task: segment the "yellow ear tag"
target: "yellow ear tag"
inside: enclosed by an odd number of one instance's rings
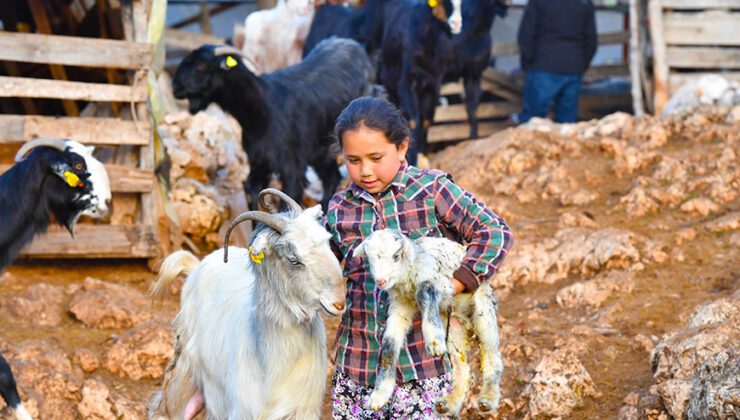
[[[70,187],[74,188],[78,186],[80,181],[78,176],[72,172],[70,171],[65,171],[64,174],[63,174],[67,183]]]
[[[440,5],[438,0],[428,0],[427,3],[430,8],[434,8]]]
[[[250,256],[253,262],[257,264],[262,264],[262,260],[264,259],[264,252],[262,251],[257,254],[254,253],[253,246],[250,246],[248,249],[250,253]]]
[[[238,64],[237,60],[232,57],[230,55],[226,57],[225,63],[228,68],[232,68],[237,66]],[[432,1],[437,1],[435,0],[429,0]]]

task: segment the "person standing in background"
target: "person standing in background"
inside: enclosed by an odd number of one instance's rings
[[[518,41],[521,57],[521,66],[525,73],[525,82],[522,113],[512,115],[513,122],[524,123],[533,117],[546,117],[554,102],[555,106],[555,121],[561,123],[576,122],[578,115],[578,106],[582,79],[597,49],[597,33],[595,19],[595,9],[591,0],[529,0],[518,31]]]

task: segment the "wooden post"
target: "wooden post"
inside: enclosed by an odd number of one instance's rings
[[[638,0],[630,0],[629,11],[629,28],[630,32],[629,53],[629,61],[632,99],[633,103],[633,112],[638,117],[644,115],[644,108],[643,104],[640,74],[640,68],[642,65],[642,51],[639,34],[639,11]]]
[[[666,46],[663,34],[663,9],[661,0],[649,0],[649,21],[653,50],[653,58],[654,94],[653,105],[654,115],[659,115],[669,99],[668,83],[669,71],[666,59]]]

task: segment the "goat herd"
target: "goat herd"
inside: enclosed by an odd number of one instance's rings
[[[490,59],[492,19],[506,12],[503,0],[366,0],[363,8],[323,5],[314,12],[313,0],[284,0],[288,3],[307,3],[299,9],[314,16],[307,34],[302,35],[302,61],[271,72],[258,74],[256,65],[271,70],[266,58],[227,46],[204,45],[186,56],[173,77],[174,96],[189,99],[189,111],[194,114],[215,102],[236,118],[243,128],[243,145],[252,166],[244,188],[252,203],[270,209],[265,200],[270,194],[282,200],[288,210],[278,213],[251,210],[235,219],[226,235],[223,262],[218,251],[201,260],[182,250],[165,258],[154,293],[159,293],[180,274],[189,275],[181,294],[181,309],[175,321],[176,353],[166,373],[163,387],[150,406],[151,418],[182,418],[191,395],[202,391],[210,418],[319,418],[326,383],[326,334],[320,312],[339,317],[345,310],[345,292],[342,271],[329,243],[330,236],[321,224],[322,210],[342,179],[332,144],[332,130],[338,114],[354,97],[386,94],[401,107],[413,131],[416,148],[411,150],[410,160],[427,151],[426,138],[443,81],[463,78],[472,138],[477,135],[474,115],[480,96],[480,78]],[[0,233],[0,273],[36,235],[46,230],[52,216],[72,233],[79,216],[104,217],[112,195],[104,166],[92,156],[92,149],[70,140],[38,139],[26,143],[16,155],[16,164],[0,176],[0,217],[5,228]],[[454,370],[453,393],[436,406],[440,413],[458,414],[469,386],[470,370],[464,360],[468,347],[466,333],[476,333],[484,356],[482,395],[478,407],[485,412],[497,408],[502,367],[496,327],[496,307],[490,291],[480,287],[480,294],[454,304],[468,319],[451,334]],[[438,355],[447,351],[439,308],[452,302],[451,291],[438,280],[454,266],[455,243],[415,243],[395,233],[395,243],[415,251],[405,264],[438,270],[398,271],[403,292],[435,297],[416,300],[420,307],[403,311],[421,311],[428,350]],[[407,323],[398,323],[399,336],[390,339],[381,356],[390,368],[380,374],[370,405],[377,410],[385,404],[393,390],[395,362]],[[0,393],[19,419],[30,419],[21,403],[9,365],[0,355]],[[324,193],[321,205],[303,210],[300,205],[310,168],[319,175]],[[269,43],[269,29],[256,12],[247,19],[245,47]],[[258,222],[247,249],[227,246],[230,228],[245,220]],[[369,238],[361,251],[371,255],[371,271],[392,266]],[[280,0],[272,14],[288,22],[295,7]],[[285,192],[267,188],[271,176],[277,176]],[[290,58],[289,51],[279,50],[277,55]],[[262,34],[249,35],[257,27]]]
[[[364,7],[356,8],[326,4],[314,11],[313,0],[280,0],[274,9],[251,13],[246,21],[244,48],[204,45],[185,57],[173,77],[173,91],[176,98],[189,100],[190,112],[195,113],[215,102],[236,118],[243,129],[243,146],[250,160],[251,170],[244,188],[252,202],[273,176],[277,176],[285,193],[298,202],[302,200],[308,167],[315,169],[322,184],[324,210],[341,179],[336,153],[332,151],[332,130],[337,116],[351,100],[363,95],[386,95],[401,108],[412,129],[414,139],[408,161],[415,165],[418,153],[427,154],[427,132],[432,123],[442,82],[464,80],[466,108],[471,126],[471,137],[477,137],[476,111],[481,94],[480,81],[482,73],[489,64],[492,41],[490,33],[495,16],[506,14],[504,0],[366,0]],[[301,17],[301,11],[307,11],[309,17]]]

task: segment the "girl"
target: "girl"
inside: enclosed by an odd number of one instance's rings
[[[351,258],[354,247],[376,229],[392,228],[400,230],[413,239],[423,236],[445,236],[467,243],[467,257],[451,281],[456,293],[473,292],[481,282],[489,280],[513,243],[512,233],[504,221],[469,193],[455,184],[447,174],[437,170],[422,170],[406,164],[406,154],[409,148],[410,131],[400,111],[387,100],[364,97],[353,100],[338,117],[334,133],[345,160],[352,184],[332,197],[326,216],[326,224],[339,255],[345,261],[344,274],[348,280],[347,310],[338,329],[335,373],[332,382],[332,412],[335,419],[359,419],[391,418],[418,419],[434,417],[434,402],[449,390],[450,379],[444,359],[430,357],[425,352],[420,320],[416,320],[399,357],[399,379],[403,382],[396,389],[392,399],[381,412],[370,411],[365,408],[375,380],[380,347],[387,318],[387,294],[375,286],[365,260]]]

